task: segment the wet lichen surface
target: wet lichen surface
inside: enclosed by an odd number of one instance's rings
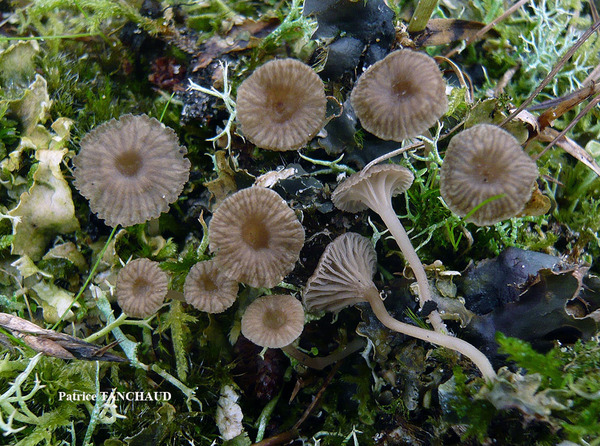
[[[600,21],[595,2],[581,0],[505,1],[306,0],[302,1],[17,0],[0,2],[0,431],[0,445],[307,445],[600,444],[600,272],[595,258],[600,254],[600,87]],[[423,67],[409,71],[388,61],[415,56]],[[274,59],[284,72],[250,77]],[[467,157],[461,145],[494,151]],[[444,163],[447,151],[459,168]],[[365,91],[352,93],[360,78]],[[238,115],[238,89],[244,92]],[[481,133],[481,141],[463,142]],[[360,183],[363,191],[346,191]]]

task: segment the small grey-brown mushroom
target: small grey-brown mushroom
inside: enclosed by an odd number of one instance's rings
[[[254,186],[237,192],[224,200],[215,212],[210,223],[209,234],[210,249],[217,253],[215,260],[224,273],[233,279],[254,287],[274,287],[292,270],[304,243],[304,230],[294,212],[278,194],[270,189]]]
[[[241,329],[243,335],[257,345],[270,348],[281,348],[290,344],[299,337],[303,330],[304,324],[304,310],[300,301],[290,295],[271,295],[258,298],[249,305],[242,318]]]
[[[361,75],[351,93],[352,105],[362,125],[367,131],[384,140],[401,141],[421,134],[434,124],[447,110],[446,86],[435,60],[426,54],[405,49],[391,53],[370,67]]]
[[[323,83],[317,74],[307,65],[295,59],[281,59],[271,61],[258,68],[238,87],[236,106],[238,119],[244,136],[260,148],[278,151],[294,150],[303,146],[319,132],[325,123],[326,100]]]
[[[187,276],[184,285],[184,293],[185,301],[193,306],[197,309],[209,313],[220,313],[232,306],[236,299],[239,287],[237,282],[233,280],[219,270],[214,260],[210,260],[197,263],[192,267]]]
[[[113,119],[97,127],[83,137],[80,144],[81,150],[74,159],[74,184],[81,194],[89,200],[90,209],[110,226],[129,226],[141,223],[157,217],[168,210],[170,204],[178,198],[189,176],[190,162],[184,157],[186,149],[180,146],[175,132],[158,121],[145,115],[136,116],[129,114],[121,116],[118,120]]]
[[[168,278],[166,273],[160,268],[158,262],[143,258],[128,262],[119,272],[117,277],[116,288],[117,301],[122,310],[129,316],[137,318],[146,318],[156,313],[163,303],[168,291]]]
[[[489,124],[478,124],[455,135],[448,145],[440,173],[440,192],[446,203],[452,212],[480,226],[490,225],[515,216],[521,212],[532,195],[533,187],[539,173],[536,164],[522,149],[518,141],[507,131],[497,126]]]
[[[303,301],[308,310],[338,311],[346,306],[361,302],[368,302],[375,315],[384,325],[392,330],[438,345],[457,351],[471,359],[480,370],[483,376],[490,381],[497,375],[486,356],[472,345],[461,339],[401,322],[392,317],[387,311],[372,278],[375,271],[376,254],[368,239],[353,233],[346,233],[337,238],[327,246],[313,274],[306,284],[303,294]]]

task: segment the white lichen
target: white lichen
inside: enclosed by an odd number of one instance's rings
[[[240,435],[243,431],[243,427],[242,423],[243,415],[241,408],[237,403],[239,397],[230,385],[225,385],[221,390],[221,395],[219,399],[216,415],[216,422],[221,435],[224,440],[230,440]]]

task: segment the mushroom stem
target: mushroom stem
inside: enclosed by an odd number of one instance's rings
[[[459,352],[469,358],[477,367],[485,379],[491,382],[496,378],[496,374],[491,364],[486,356],[479,350],[471,344],[461,339],[445,334],[425,329],[398,321],[389,314],[384,304],[376,287],[372,286],[364,291],[364,297],[369,303],[376,317],[387,327],[392,330]]]
[[[432,300],[428,280],[423,265],[418,256],[403,226],[394,211],[390,200],[388,205],[373,210],[380,216],[394,238],[414,273],[418,285],[420,306],[422,307],[425,302]],[[437,333],[447,333],[447,329],[438,311],[434,309],[427,317]]]
[[[303,365],[318,370],[322,370],[328,366],[337,362],[345,358],[355,352],[365,347],[365,341],[361,338],[356,338],[345,346],[324,357],[311,357],[299,350],[291,344],[288,345],[281,348],[284,352],[301,363]]]

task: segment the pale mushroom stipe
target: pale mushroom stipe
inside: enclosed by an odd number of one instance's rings
[[[359,212],[368,208],[379,215],[393,236],[415,275],[419,289],[419,296],[421,307],[426,302],[432,300],[427,277],[423,266],[403,226],[397,216],[392,205],[392,197],[406,191],[411,185],[414,178],[412,173],[407,169],[401,166],[392,164],[376,165],[367,170],[363,170],[354,174],[338,185],[332,196],[332,201],[337,208],[348,212]],[[446,327],[436,309],[429,314],[429,319],[436,331],[441,332],[447,332]]]

